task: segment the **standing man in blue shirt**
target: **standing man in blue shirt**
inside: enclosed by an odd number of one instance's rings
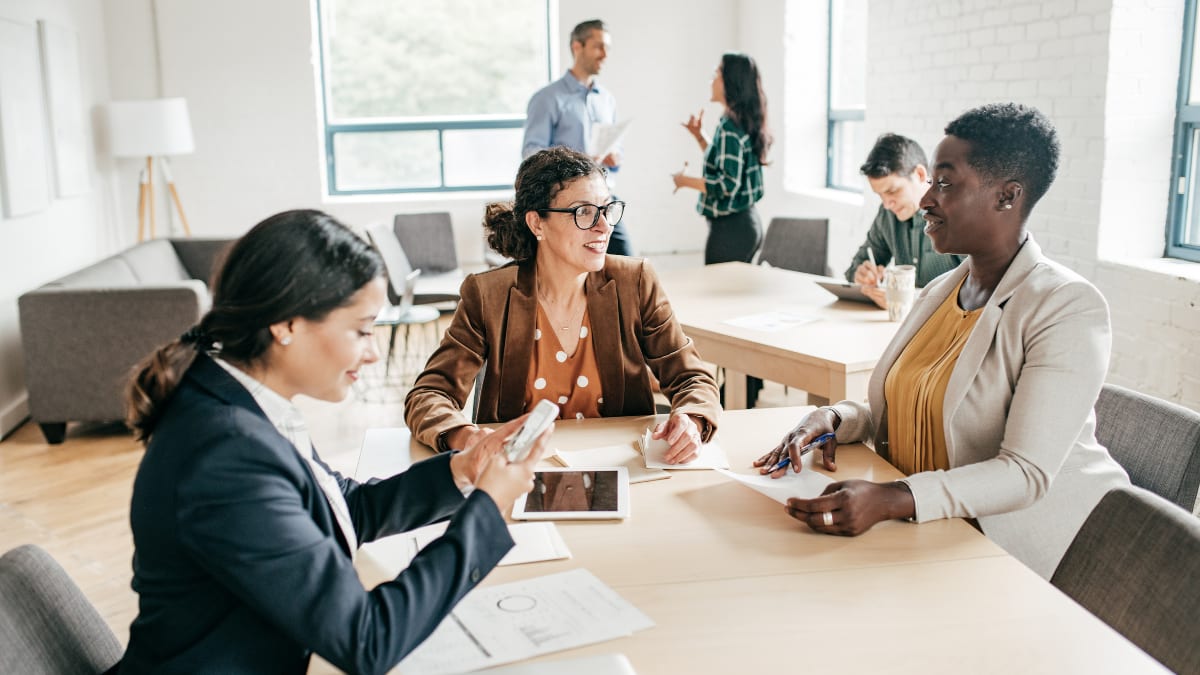
[[[570,42],[574,65],[561,77],[535,93],[528,104],[522,151],[523,159],[545,148],[561,145],[590,155],[595,151],[588,146],[594,124],[616,124],[616,100],[609,91],[599,86],[595,79],[604,64],[611,39],[603,21],[595,19],[580,23],[572,30]],[[610,254],[629,255],[633,252],[624,221],[614,224],[607,250]],[[618,149],[597,160],[609,170],[609,189],[613,190],[613,176],[619,169],[622,153]]]

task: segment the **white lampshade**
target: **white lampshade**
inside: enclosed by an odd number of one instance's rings
[[[114,157],[138,157],[179,155],[193,152],[194,144],[186,100],[182,98],[159,99],[111,102],[108,107],[111,149]]]

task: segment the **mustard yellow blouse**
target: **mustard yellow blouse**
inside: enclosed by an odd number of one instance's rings
[[[983,308],[967,311],[960,308],[957,300],[962,281],[918,331],[892,366],[885,379],[885,396],[888,420],[888,438],[891,463],[906,475],[932,470],[949,470],[943,422],[943,407],[946,388],[954,367]]]
[[[603,401],[599,373],[592,342],[589,316],[586,309],[581,320],[580,338],[573,354],[567,354],[561,345],[558,334],[538,302],[537,310],[534,349],[526,387],[525,410],[530,411],[541,399],[547,399],[560,406],[560,419],[600,418],[600,405]]]

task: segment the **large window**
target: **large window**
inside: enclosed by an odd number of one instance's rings
[[[381,193],[451,191],[510,187],[519,162],[525,107],[531,94],[550,80],[549,0],[316,0],[329,194],[335,195]]]
[[[1200,51],[1195,48],[1197,28],[1197,0],[1186,0],[1181,69],[1176,119],[1172,192],[1167,237],[1167,255],[1200,262],[1200,188]]]
[[[867,37],[867,0],[829,0],[829,47],[827,169],[826,185],[832,188],[863,191],[865,183],[858,169],[865,157],[868,149],[864,126],[865,112]]]

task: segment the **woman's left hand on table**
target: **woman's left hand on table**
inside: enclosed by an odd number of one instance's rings
[[[883,520],[914,517],[915,503],[907,485],[898,482],[883,484],[862,480],[848,480],[829,484],[820,496],[812,499],[789,498],[785,509],[790,516],[805,523],[816,532],[846,536],[858,536]]]

